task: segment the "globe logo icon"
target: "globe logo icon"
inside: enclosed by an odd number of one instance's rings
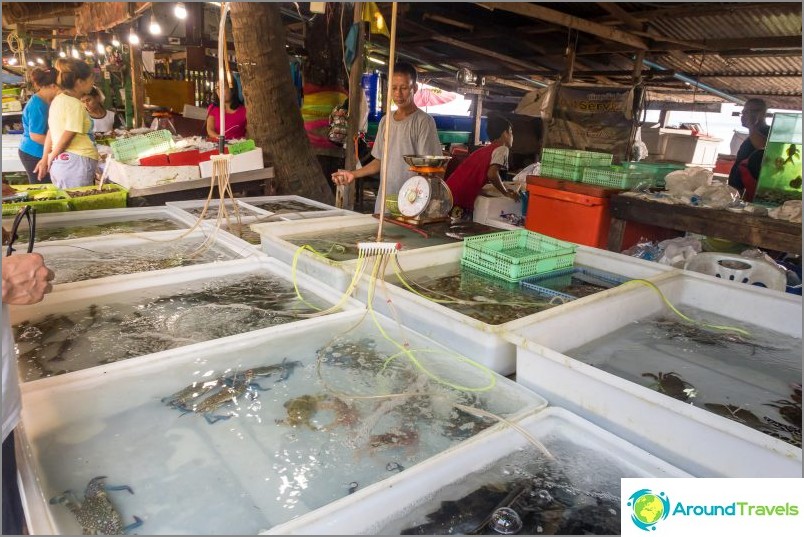
[[[631,508],[631,518],[633,523],[639,528],[645,531],[656,530],[655,524],[668,517],[670,509],[670,502],[664,492],[655,493],[648,489],[641,489],[631,495],[626,505]]]

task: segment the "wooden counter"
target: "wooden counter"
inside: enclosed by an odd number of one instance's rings
[[[179,182],[145,188],[136,188],[128,190],[129,206],[152,206],[163,205],[167,201],[174,201],[204,199],[208,196],[211,178],[204,178],[196,180]],[[234,194],[239,197],[273,195],[271,181],[274,177],[274,167],[269,167],[261,169],[231,174],[229,181]]]
[[[626,220],[640,222],[676,230],[697,233],[712,237],[743,243],[766,249],[798,254],[802,254],[802,224],[796,224],[767,217],[729,211],[655,202],[621,194],[610,197],[610,208],[612,219],[609,234],[608,249],[619,252]]]

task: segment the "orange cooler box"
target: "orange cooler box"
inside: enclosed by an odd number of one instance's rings
[[[529,197],[525,225],[526,229],[558,239],[588,246],[606,249],[610,225],[609,197],[623,191],[568,181],[531,176],[527,178]],[[627,222],[621,247],[624,251],[643,239],[658,240],[679,236],[678,232],[635,222]]]

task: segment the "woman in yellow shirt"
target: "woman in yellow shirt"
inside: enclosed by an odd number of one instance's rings
[[[89,136],[93,123],[80,99],[93,88],[94,77],[91,67],[86,63],[79,60],[68,58],[55,61],[55,67],[58,72],[57,84],[63,91],[54,98],[49,109],[48,122],[49,127],[42,160],[37,167],[37,173],[41,179],[49,172],[53,183],[59,188],[68,188],[93,185],[99,157],[95,144]]]

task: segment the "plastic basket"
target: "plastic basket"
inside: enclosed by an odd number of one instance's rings
[[[664,187],[666,175],[674,171],[686,169],[683,164],[661,163],[626,162],[624,166],[644,174],[650,179],[653,186],[658,187]]]
[[[592,184],[610,188],[623,189],[628,189],[632,188],[641,182],[648,182],[652,184],[652,179],[646,174],[636,170],[619,166],[608,166],[604,167],[588,167],[584,169],[582,173],[581,182],[588,184]]]
[[[2,89],[2,93],[3,97],[12,96],[17,96],[21,95],[22,88],[20,87],[5,87]]]
[[[541,175],[545,177],[549,177],[579,181],[581,180],[583,169],[590,166],[610,166],[613,158],[612,154],[606,153],[567,149],[548,148],[544,148],[542,152],[541,167]]]
[[[112,141],[110,145],[115,160],[124,163],[129,163],[138,159],[142,156],[147,156],[167,152],[175,146],[171,132],[168,130],[159,130],[144,134],[132,136],[133,137]]]
[[[127,190],[120,186],[115,184],[104,184],[101,189],[102,193],[75,197],[71,194],[78,192],[84,192],[99,189],[95,185],[66,189],[65,191],[68,197],[68,203],[71,210],[87,210],[117,208],[126,208]]]
[[[29,196],[32,197],[38,194],[47,193],[57,199],[34,200],[30,199],[27,201],[11,203],[2,203],[2,216],[13,216],[24,206],[29,205],[39,213],[64,212],[69,210],[67,195],[64,191],[54,188],[36,190],[29,190]]]
[[[488,275],[511,282],[515,282],[532,275],[572,266],[577,245],[552,238],[525,230],[515,230],[464,238],[461,262],[462,266],[467,266]]]
[[[557,290],[571,286],[573,278],[606,288],[611,288],[622,284],[631,279],[616,274],[584,267],[571,267],[529,277],[518,282],[522,288],[534,293],[547,296],[559,296],[567,300],[573,300],[580,297]]]
[[[230,154],[235,155],[249,151],[250,151],[256,148],[256,145],[253,139],[249,139],[244,141],[228,144],[227,148]]]

